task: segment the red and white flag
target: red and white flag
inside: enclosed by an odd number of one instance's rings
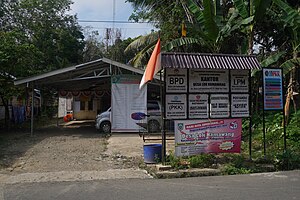
[[[146,68],[140,83],[139,89],[142,89],[147,82],[151,81],[156,73],[161,70],[161,54],[160,39],[158,39],[158,40],[155,47],[149,60]]]

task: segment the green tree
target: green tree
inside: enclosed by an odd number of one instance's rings
[[[137,51],[133,49],[128,51],[125,51],[126,47],[134,40],[132,38],[128,38],[124,40],[117,38],[115,41],[114,45],[113,45],[108,48],[108,52],[104,55],[107,57],[113,60],[123,63],[128,63],[133,56],[137,53]]]
[[[265,67],[274,66],[282,68],[284,73],[285,79],[287,82],[286,86],[287,88],[285,111],[286,121],[288,121],[290,110],[290,105],[292,102],[295,112],[299,107],[299,103],[293,94],[295,93],[299,93],[299,78],[297,75],[297,71],[299,70],[300,62],[299,54],[300,50],[300,38],[299,34],[300,30],[300,14],[299,12],[300,2],[289,0],[291,1],[274,0],[272,6],[268,11],[266,21],[264,21],[264,26],[258,27],[261,32],[259,40],[261,47],[263,51],[263,55],[264,59],[262,62],[262,66]]]
[[[300,68],[300,56],[299,58],[300,50],[300,14],[299,10],[300,6],[296,4],[294,9],[287,3],[283,1],[279,0],[273,0],[274,4],[280,8],[280,12],[276,13],[279,18],[284,22],[284,28],[286,33],[289,37],[285,41],[290,48],[286,49],[286,53],[285,58],[288,58],[281,65],[285,73],[285,74],[289,73],[289,81],[287,89],[287,94],[285,108],[286,114],[285,112],[285,117],[288,119],[290,108],[290,103],[292,99],[294,105],[294,109],[296,112],[299,105],[299,101],[298,104],[294,97],[294,92],[300,92],[299,85],[296,74],[298,69]]]
[[[101,43],[98,37],[99,35],[98,31],[92,31],[85,33],[88,35],[85,41],[85,46],[83,50],[83,62],[88,62],[94,60],[99,59],[103,57],[105,53],[105,45],[102,41]]]
[[[84,38],[80,28],[77,23],[75,16],[68,15],[67,12],[70,8],[71,0],[22,0],[8,7],[5,14],[2,18],[2,24],[6,31],[15,30],[22,32],[26,36],[27,42],[35,46],[43,54],[40,58],[43,64],[37,68],[35,73],[39,73],[56,69],[81,62],[82,50],[84,46],[83,38]]]
[[[18,95],[17,91],[13,84],[13,79],[30,76],[81,62],[82,58],[82,51],[84,46],[82,30],[78,25],[75,17],[67,14],[70,8],[71,1],[69,0],[8,0],[2,0],[0,8],[0,88],[0,98],[5,108],[7,117],[9,116],[8,109],[8,103],[11,98]]]
[[[9,100],[14,96],[18,96],[21,92],[14,86],[13,81],[18,77],[23,76],[27,76],[34,70],[33,67],[38,65],[38,58],[41,54],[35,46],[30,44],[21,42],[24,35],[14,31],[6,32],[0,31],[0,84],[0,97],[3,105],[5,109],[5,124],[9,127]],[[25,68],[24,66],[30,66]]]

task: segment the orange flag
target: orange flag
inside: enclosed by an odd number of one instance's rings
[[[151,81],[156,73],[161,70],[161,60],[160,50],[161,52],[160,43],[160,39],[158,39],[157,43],[148,62],[147,66],[143,75],[142,79],[140,83],[139,89],[142,89],[147,82]]]

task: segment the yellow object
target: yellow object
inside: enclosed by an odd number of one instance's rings
[[[187,34],[186,27],[185,23],[182,23],[181,26],[181,35],[182,37],[186,37]]]

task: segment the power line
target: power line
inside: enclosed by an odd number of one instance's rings
[[[127,27],[119,27],[119,29],[130,29],[128,30],[133,29],[149,29],[149,27],[140,27],[136,28],[130,27],[131,28]],[[110,27],[102,27],[88,26],[83,26],[83,28],[99,29],[106,29]]]
[[[108,20],[76,20],[79,22],[84,22],[99,23],[119,23],[123,24],[121,23],[127,24],[125,23],[130,24],[140,24],[144,23],[146,24],[155,23],[153,22],[140,22],[124,21]]]

